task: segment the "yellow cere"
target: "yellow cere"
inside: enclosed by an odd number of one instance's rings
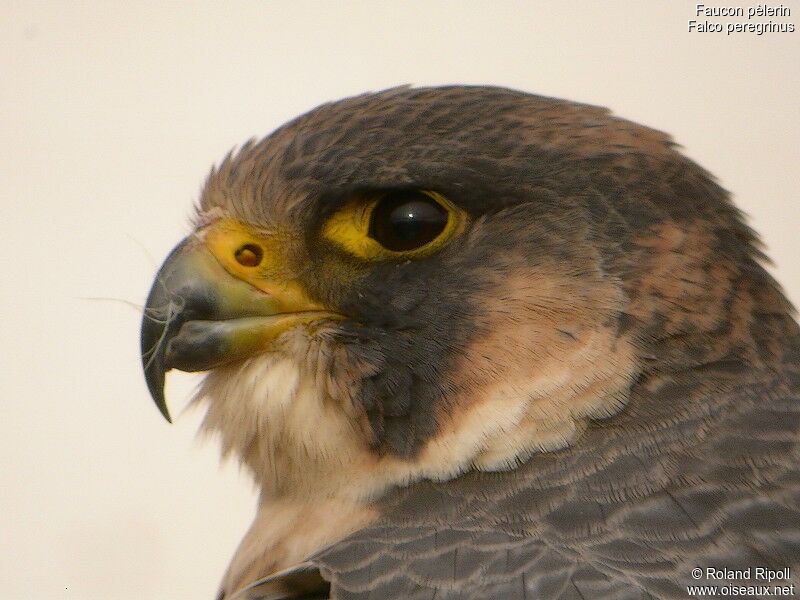
[[[291,269],[281,251],[282,243],[280,236],[265,235],[234,219],[226,218],[217,221],[205,229],[203,236],[206,246],[221,265],[233,276],[270,295],[277,304],[278,312],[296,312],[325,310],[324,306],[310,299],[303,288],[291,274]],[[242,249],[246,249],[249,255],[251,247],[260,250],[259,261],[242,260]]]
[[[429,256],[440,250],[451,238],[463,231],[468,220],[468,215],[440,194],[432,191],[421,190],[422,192],[446,210],[448,217],[446,226],[438,236],[423,246],[407,251],[394,251],[386,248],[369,236],[370,218],[373,210],[385,194],[379,194],[357,197],[346,204],[329,218],[323,228],[322,234],[324,238],[336,244],[354,256],[370,261],[398,259],[413,259]]]

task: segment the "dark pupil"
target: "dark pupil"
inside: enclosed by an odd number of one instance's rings
[[[400,192],[392,193],[381,199],[372,211],[369,229],[369,236],[391,251],[406,251],[420,247],[433,240],[443,231],[447,223],[448,215],[445,209],[432,199],[420,192]]]

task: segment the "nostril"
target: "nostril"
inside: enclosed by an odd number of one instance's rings
[[[235,253],[235,258],[240,265],[247,267],[254,267],[259,265],[263,258],[263,251],[261,247],[255,244],[249,243],[240,247]]]

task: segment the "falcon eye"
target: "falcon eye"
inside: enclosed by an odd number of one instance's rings
[[[469,219],[468,214],[437,192],[425,190],[390,190],[358,193],[331,215],[323,225],[321,233],[323,238],[337,245],[355,257],[368,261],[391,260],[406,260],[426,257],[438,251],[455,236],[463,231]]]
[[[390,251],[401,252],[416,249],[434,240],[447,226],[449,215],[446,209],[431,197],[421,192],[413,191],[392,192],[382,197],[373,208],[370,215],[368,235]]]

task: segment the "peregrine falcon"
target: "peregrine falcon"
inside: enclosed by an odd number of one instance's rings
[[[150,394],[166,418],[165,371],[207,371],[196,400],[208,406],[202,427],[219,435],[223,454],[237,456],[260,488],[257,512],[222,581],[218,599],[569,599],[688,598],[693,585],[727,586],[728,597],[765,597],[768,585],[796,586],[800,572],[800,332],[791,306],[766,270],[757,237],[711,175],[681,154],[669,136],[594,107],[496,87],[396,88],[325,104],[229,154],[208,176],[191,233],[167,257],[148,296],[141,331],[142,361]]]

